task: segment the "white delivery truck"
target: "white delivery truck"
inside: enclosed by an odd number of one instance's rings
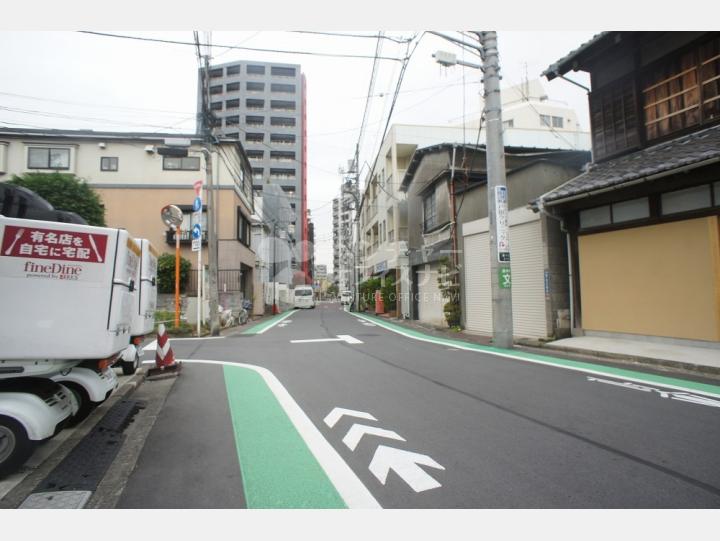
[[[294,301],[293,304],[294,308],[315,308],[314,291],[312,287],[307,285],[297,285],[293,291],[293,297]]]
[[[135,298],[133,302],[131,328],[131,342],[123,352],[120,360],[120,364],[125,375],[133,375],[140,365],[140,354],[139,347],[146,335],[150,334],[154,329],[154,321],[157,298],[157,263],[159,254],[148,239],[138,239],[137,242],[141,250],[141,257],[136,276],[134,292]]]
[[[142,251],[140,245],[124,230],[83,225],[12,218],[0,216],[0,331],[0,471],[9,469],[29,456],[32,444],[53,435],[73,414],[75,422],[87,415],[92,408],[107,398],[117,386],[117,380],[111,366],[131,343],[133,306],[137,300],[136,283]],[[38,377],[47,380],[46,393],[34,392]],[[51,389],[65,391],[62,400]]]

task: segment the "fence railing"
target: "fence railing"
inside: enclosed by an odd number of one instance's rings
[[[218,292],[242,292],[244,284],[241,269],[223,269],[218,271]],[[189,296],[197,296],[198,269],[193,269],[188,272],[188,278],[183,293]]]

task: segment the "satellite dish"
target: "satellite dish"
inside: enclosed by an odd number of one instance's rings
[[[177,229],[183,221],[183,214],[182,210],[178,207],[174,205],[167,205],[161,209],[161,220],[168,226]]]

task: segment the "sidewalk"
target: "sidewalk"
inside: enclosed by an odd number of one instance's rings
[[[720,377],[720,349],[637,341],[628,339],[584,336],[569,338],[548,342],[521,339],[515,341],[516,347],[526,350],[549,354],[551,350],[560,356],[580,356],[606,362],[638,364],[659,369],[694,373],[705,376]],[[422,323],[415,320],[404,320],[382,315],[381,317],[393,323],[434,336],[459,340],[482,345],[492,346],[492,337],[474,334],[463,331],[458,332]]]

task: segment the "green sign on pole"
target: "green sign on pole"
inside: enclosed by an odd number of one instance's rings
[[[498,267],[499,279],[499,287],[503,289],[511,289],[511,269],[508,267]]]

